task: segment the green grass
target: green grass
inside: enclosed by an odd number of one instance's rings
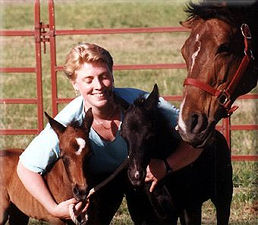
[[[183,1],[155,0],[109,0],[66,1],[55,0],[56,16],[56,29],[112,28],[178,26],[179,22],[187,17],[183,12]],[[114,57],[115,64],[129,64],[178,63],[184,62],[180,53],[180,49],[187,37],[188,33],[162,33],[158,34],[130,34],[57,36],[57,64],[62,66],[65,56],[72,46],[79,42],[94,42],[108,49]],[[257,163],[249,162],[233,162],[234,174],[233,178],[234,184],[234,195],[232,203],[232,210],[230,224],[235,225],[250,225],[257,224]],[[180,95],[182,91],[182,83],[186,75],[186,70],[141,70],[137,71],[115,71],[115,86],[120,87],[134,87],[150,91],[154,83],[158,83],[161,95]],[[0,67],[35,67],[34,41],[33,37],[0,37],[0,48],[1,52]],[[34,26],[33,1],[17,1],[13,3],[6,3],[0,2],[0,23],[1,29],[13,29],[32,30]],[[37,127],[37,108],[33,105],[2,105],[0,107],[0,129],[19,128],[31,129]],[[35,74],[2,74],[0,76],[0,98],[34,98],[36,94]],[[257,154],[257,131],[232,131],[232,154]],[[241,107],[232,115],[232,124],[257,124],[257,101],[251,100],[245,101],[239,99],[236,103]],[[51,113],[51,91],[49,45],[47,44],[46,54],[42,54],[44,110]],[[0,136],[0,148],[15,147],[26,147],[34,136],[28,135],[21,135],[17,136]],[[58,72],[58,97],[75,97],[74,92],[68,80],[64,77],[63,73]],[[127,225],[132,224],[124,201],[112,222],[116,225]],[[210,201],[206,202],[203,207],[203,224],[215,224],[215,211]],[[47,7],[45,1],[41,1],[41,21],[48,22]],[[45,224],[31,219],[30,224]],[[172,102],[178,106],[178,102]],[[258,93],[256,88],[253,92]],[[60,109],[65,105],[61,104]]]

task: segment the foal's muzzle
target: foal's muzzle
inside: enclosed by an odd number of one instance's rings
[[[146,171],[142,169],[138,170],[128,168],[128,176],[130,181],[133,186],[138,187],[142,186],[144,184],[146,173]]]
[[[82,187],[78,186],[80,185],[75,184],[72,190],[73,192],[74,198],[79,201],[85,200],[87,196],[87,191],[86,189],[88,188]]]

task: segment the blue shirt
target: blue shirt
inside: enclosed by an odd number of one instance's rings
[[[126,141],[121,137],[120,133],[121,123],[113,141],[106,141],[101,138],[94,129],[91,128],[89,136],[93,153],[89,161],[91,170],[96,174],[107,173],[113,172],[122,162],[128,155]],[[33,140],[21,155],[20,160],[25,167],[32,171],[43,174],[47,171],[48,167],[60,157],[59,142],[57,136],[48,123],[44,130],[37,136]],[[59,122],[66,126],[73,121],[77,121],[82,122],[85,115],[84,108],[84,102],[82,96],[79,96],[69,103],[55,118]],[[114,90],[115,94],[122,98],[126,101],[131,104],[135,99],[141,95],[148,96],[148,93],[141,90],[130,88],[115,88]],[[176,126],[179,110],[167,102],[162,98],[160,98],[159,107],[164,114],[171,122],[173,126]]]

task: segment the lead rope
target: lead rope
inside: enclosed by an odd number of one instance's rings
[[[81,225],[82,223],[87,221],[88,220],[88,216],[86,212],[85,214],[85,217],[83,221],[81,222],[80,223],[75,215],[75,204],[70,204],[69,207],[69,212],[71,219],[74,223],[76,225]]]
[[[129,157],[127,157],[120,165],[110,176],[105,179],[100,183],[91,189],[90,189],[89,193],[86,198],[87,204],[86,202],[86,207],[85,218],[81,221],[83,222],[79,222],[76,216],[75,215],[75,204],[70,204],[69,207],[69,212],[71,219],[74,223],[76,225],[80,225],[83,223],[87,222],[88,218],[87,210],[89,205],[89,198],[103,187],[115,178],[118,174],[119,173],[127,166],[129,161]]]

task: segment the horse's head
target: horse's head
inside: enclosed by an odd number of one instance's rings
[[[196,5],[191,3],[187,11],[190,15],[189,19],[181,24],[191,30],[190,35],[185,42],[181,50],[187,66],[188,74],[183,86],[185,86],[182,103],[180,107],[179,124],[179,131],[183,139],[196,147],[204,147],[211,136],[216,124],[221,118],[229,116],[236,108],[231,106],[237,97],[246,93],[256,86],[258,75],[258,61],[254,57],[258,57],[257,41],[257,32],[258,24],[255,19],[250,17],[255,14],[254,9],[257,13],[257,4],[247,10],[242,9],[234,5],[229,6],[217,5],[212,6],[204,3]]]
[[[85,199],[88,186],[85,176],[85,163],[91,154],[89,138],[89,133],[91,125],[92,125],[93,117],[91,109],[89,109],[86,114],[82,125],[72,123],[66,127],[57,121],[52,118],[46,113],[45,114],[48,119],[51,126],[58,136],[61,155],[65,169],[65,171],[72,186],[73,195],[76,199],[81,200]]]
[[[144,97],[137,98],[132,105],[131,104],[125,113],[124,118],[121,129],[121,133],[122,137],[126,140],[128,146],[129,156],[128,176],[132,184],[136,186],[141,186],[144,182],[146,174],[146,168],[150,161],[150,157],[152,152],[156,145],[155,130],[155,122],[158,122],[153,119],[159,99],[158,88],[156,84],[153,90],[146,100]]]

